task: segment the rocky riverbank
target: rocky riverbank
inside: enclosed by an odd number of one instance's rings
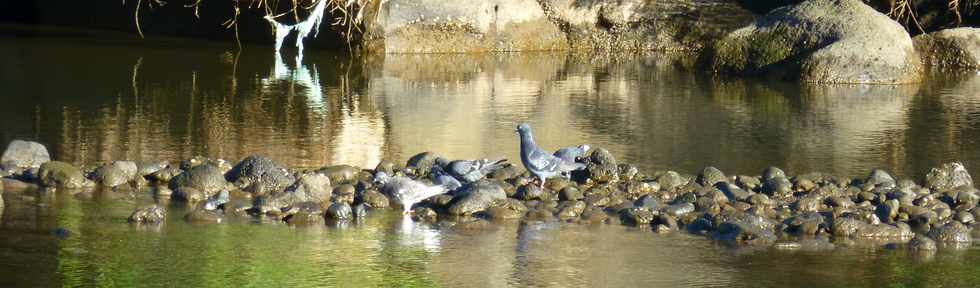
[[[977,222],[980,195],[966,169],[960,163],[948,163],[931,170],[919,181],[894,178],[884,170],[872,170],[866,177],[844,178],[822,173],[787,175],[777,167],[766,168],[759,176],[730,175],[710,166],[693,176],[672,171],[642,172],[629,163],[618,163],[606,149],[596,148],[579,160],[588,168],[573,173],[569,179],[551,178],[541,189],[519,165],[507,165],[480,179],[414,205],[411,209],[414,221],[472,223],[491,221],[561,221],[593,225],[615,224],[630,225],[660,233],[691,233],[737,247],[772,247],[780,249],[832,249],[836,243],[864,240],[886,247],[905,247],[914,251],[969,247]],[[35,142],[13,141],[2,157],[4,196],[20,193],[47,193],[55,189],[77,195],[151,193],[159,204],[136,209],[129,218],[133,226],[158,225],[165,222],[167,211],[172,205],[187,206],[186,222],[219,223],[228,218],[258,218],[298,225],[318,225],[356,220],[379,210],[399,208],[386,189],[380,189],[374,176],[382,172],[427,183],[449,165],[434,152],[419,153],[403,165],[384,160],[371,170],[342,164],[307,170],[291,169],[262,156],[249,156],[235,164],[221,159],[193,158],[176,163],[137,161],[116,161],[95,167],[79,168],[67,163],[50,160],[45,147]]]

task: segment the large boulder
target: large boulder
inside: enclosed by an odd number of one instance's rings
[[[492,206],[497,202],[507,198],[506,193],[502,187],[493,181],[482,180],[469,184],[464,189],[459,195],[464,195],[449,205],[448,212],[454,215],[468,215],[482,211]]]
[[[71,189],[80,188],[85,185],[86,179],[80,169],[68,163],[57,161],[51,161],[40,165],[38,173],[38,180],[40,185],[48,187],[66,188]]]
[[[428,0],[387,0],[379,7],[376,19],[368,29],[365,42],[370,49],[389,53],[422,52],[470,52],[503,51],[556,50],[572,49],[581,50],[611,49],[698,50],[706,43],[750,22],[753,14],[740,8],[732,1],[644,0],[605,0],[587,1],[565,0],[490,0],[468,1]]]
[[[473,1],[427,0],[391,0],[383,2],[375,22],[369,32],[366,42],[373,50],[382,50],[388,53],[417,53],[546,50],[562,49],[568,47],[564,35],[557,25],[552,24],[536,0],[493,0]]]
[[[601,183],[619,180],[618,179],[618,168],[616,160],[609,151],[603,148],[595,148],[587,159],[587,163],[586,172],[591,180]]]
[[[174,178],[169,183],[169,188],[175,192],[172,195],[173,198],[190,202],[195,202],[202,201],[211,196],[223,190],[231,188],[218,166],[210,163],[206,163],[193,167]]]
[[[39,168],[43,163],[51,161],[50,156],[46,148],[41,144],[36,142],[20,140],[13,140],[8,146],[0,158],[0,165],[5,170],[13,172],[20,172],[24,170],[35,169]]]
[[[970,69],[980,69],[980,28],[968,27],[963,27],[959,28],[946,29],[926,34],[919,35],[913,38],[915,47],[922,58],[924,64],[941,67],[965,68]]]
[[[782,7],[772,11],[752,24],[733,32],[714,44],[710,55],[713,68],[716,72],[787,78],[804,82],[835,83],[888,84],[912,83],[920,81],[921,63],[910,36],[901,25],[858,0],[809,0],[796,5]]]
[[[283,191],[287,187],[293,184],[296,180],[294,176],[283,166],[266,157],[253,155],[247,157],[240,162],[229,171],[226,176],[227,180],[233,183],[244,191],[252,192],[256,195],[262,195],[267,193]]]
[[[333,194],[330,180],[326,175],[319,173],[302,174],[295,183],[282,192],[274,192],[256,197],[252,205],[262,211],[277,210],[300,203],[317,203],[322,207],[328,207]]]

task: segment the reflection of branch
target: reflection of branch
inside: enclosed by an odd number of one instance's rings
[[[143,58],[139,57],[133,67],[132,77],[131,81],[131,85],[133,89],[134,93],[134,95],[137,95],[137,87],[136,81],[139,70],[140,66],[141,68]]]

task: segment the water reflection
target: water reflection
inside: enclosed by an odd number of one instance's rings
[[[604,148],[645,170],[668,169],[692,172],[711,164],[729,173],[754,174],[772,164],[793,172],[825,171],[840,175],[861,176],[870,168],[885,168],[900,176],[917,178],[930,167],[955,158],[974,168],[980,157],[968,149],[978,143],[978,76],[932,75],[924,85],[888,86],[815,86],[716,78],[696,71],[691,56],[666,54],[617,54],[573,55],[558,53],[470,55],[379,55],[355,58],[327,53],[310,53],[303,59],[248,46],[241,54],[205,47],[181,49],[109,46],[97,42],[73,44],[73,53],[64,53],[58,40],[42,39],[0,40],[0,49],[20,59],[1,64],[10,104],[1,108],[11,121],[4,121],[0,137],[4,141],[20,137],[38,139],[52,147],[56,158],[86,165],[116,159],[156,159],[177,160],[197,155],[238,159],[250,154],[264,154],[293,166],[314,167],[342,162],[371,168],[383,158],[401,161],[420,151],[435,151],[451,158],[504,157],[517,160],[517,144],[512,125],[523,120],[531,123],[545,148],[585,143]],[[37,67],[59,67],[57,72]]]

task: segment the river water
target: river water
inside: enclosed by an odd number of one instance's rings
[[[980,163],[980,74],[934,72],[922,84],[897,86],[806,85],[716,77],[698,70],[689,55],[650,53],[579,54],[541,53],[478,55],[378,55],[363,57],[308,49],[303,58],[276,54],[267,47],[247,47],[237,52],[227,44],[179,40],[134,42],[125,40],[68,36],[58,38],[0,37],[0,142],[28,138],[46,144],[55,159],[88,166],[111,160],[179,160],[198,155],[236,160],[259,153],[296,168],[348,164],[371,168],[384,158],[403,163],[412,154],[431,150],[449,158],[505,157],[517,161],[518,140],[513,130],[517,122],[530,122],[539,143],[548,149],[585,143],[610,150],[618,159],[650,172],[668,169],[694,174],[709,164],[729,174],[758,175],[766,166],[779,166],[789,174],[817,171],[862,178],[872,168],[884,168],[897,177],[920,179],[929,168],[951,160],[962,161],[976,178]],[[6,206],[0,219],[0,287],[91,286],[272,286],[623,287],[636,286],[725,287],[862,286],[866,287],[975,286],[980,280],[980,253],[974,248],[942,251],[929,257],[868,245],[839,243],[833,252],[731,249],[685,233],[662,235],[643,229],[612,225],[492,223],[475,225],[419,224],[382,212],[356,224],[297,226],[243,220],[213,225],[198,225],[182,222],[183,208],[172,206],[167,224],[155,230],[129,226],[125,219],[135,207],[154,201],[149,192],[81,198],[63,193],[24,192],[3,194]],[[60,227],[68,230],[67,236],[52,232]]]

